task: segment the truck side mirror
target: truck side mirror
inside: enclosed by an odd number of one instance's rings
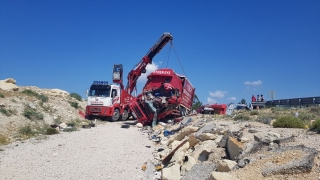
[[[86,91],[86,97],[88,97],[88,88]]]

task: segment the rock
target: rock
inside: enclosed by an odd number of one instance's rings
[[[190,135],[190,134],[195,132],[199,130],[198,129],[200,128],[196,127],[189,126],[184,128],[178,133],[177,133],[169,138],[168,142],[168,146],[169,145],[175,140],[179,141],[183,139],[185,136]]]
[[[244,149],[244,144],[238,141],[236,141],[238,140],[232,137],[229,137],[227,145],[227,151],[229,155],[231,160],[235,160],[237,156],[239,156],[242,152]]]
[[[207,161],[209,157],[210,153],[212,153],[217,147],[216,142],[212,140],[207,140],[209,141],[205,141],[200,145],[196,146],[195,149],[191,154],[192,157],[197,161],[204,162],[202,161]]]
[[[6,83],[16,84],[16,80],[12,78],[8,78],[4,80],[2,80]]]
[[[195,146],[199,141],[200,140],[196,139],[194,132],[193,134],[189,135],[188,140],[190,148],[191,147]]]
[[[208,160],[208,162],[219,163],[217,162],[223,158],[226,158],[227,157],[226,152],[224,148],[217,148],[215,149],[209,154],[207,162]]]
[[[0,89],[7,91],[18,91],[19,89],[20,88],[16,85],[15,84],[15,80],[11,78],[9,78],[5,80],[1,80],[0,83]]]
[[[186,152],[189,148],[189,143],[187,142],[177,150],[174,154],[170,161],[170,163],[173,163],[181,165],[179,166],[183,165],[183,163],[185,156]]]
[[[136,127],[141,128],[144,126],[140,123],[138,123],[137,122]]]
[[[59,127],[63,129],[67,128],[67,127],[66,123],[62,123],[58,125],[60,126]]]
[[[214,133],[216,126],[216,124],[215,123],[211,123],[209,124],[204,125],[201,129],[199,129],[196,133],[196,134],[197,139],[199,135],[203,133]]]
[[[174,149],[179,145],[180,145],[182,141],[179,141],[175,140],[170,144],[169,148],[173,150]]]
[[[213,171],[217,168],[216,167],[214,163],[206,163],[202,164],[197,164],[193,165],[193,166],[190,171],[187,172],[186,175],[181,178],[181,180],[205,180],[209,178],[212,171]]]
[[[225,159],[223,160],[218,161],[217,167],[217,171],[220,172],[227,172],[232,170],[237,164],[235,161]]]
[[[254,139],[259,142],[261,142],[268,145],[275,140],[280,138],[280,134],[271,132],[260,132],[254,135]]]
[[[218,172],[212,172],[208,180],[236,180],[238,179],[226,173]]]
[[[184,176],[187,172],[191,170],[192,168],[196,163],[196,161],[193,157],[189,156],[185,156],[184,160],[185,159],[187,159],[186,161],[181,168],[181,175]]]
[[[289,146],[276,149],[274,151],[279,153],[288,151],[293,150],[297,151],[298,150],[306,154],[300,158],[302,159],[292,161],[282,165],[272,166],[265,166],[265,168],[263,168],[261,172],[264,177],[273,175],[278,174],[294,174],[310,172],[311,171],[314,164],[314,159],[315,157],[318,153],[317,149],[313,148],[306,147],[302,145],[298,145],[300,146]],[[285,155],[282,157],[286,159]]]
[[[249,139],[245,137],[241,137],[240,140],[240,142],[245,143],[246,143],[250,141]]]
[[[175,164],[175,165],[165,168],[162,169],[162,180],[179,180],[180,178],[180,166],[179,164]]]
[[[214,134],[208,133],[203,133],[201,134],[197,137],[197,138],[201,140],[202,141],[210,140],[214,140],[217,139],[218,136]]]
[[[259,132],[259,130],[252,128],[251,128],[247,131],[250,133],[255,133]]]
[[[238,167],[243,168],[248,164],[253,161],[253,159],[245,158],[244,158],[240,160],[239,161],[237,165]]]

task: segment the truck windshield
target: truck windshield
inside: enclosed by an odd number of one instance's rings
[[[110,97],[110,96],[111,89],[109,85],[92,85],[89,92],[89,96],[97,96],[106,97]]]

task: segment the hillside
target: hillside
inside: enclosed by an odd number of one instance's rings
[[[67,124],[72,122],[79,124],[86,121],[84,119],[79,113],[79,111],[84,111],[86,102],[80,99],[80,101],[71,96],[68,92],[58,89],[43,89],[33,86],[19,86],[15,85],[16,81],[11,78],[0,81],[0,138],[3,143],[7,143],[15,141],[19,139],[23,139],[40,134],[44,134],[49,125],[63,123]],[[29,126],[31,130],[26,130]]]

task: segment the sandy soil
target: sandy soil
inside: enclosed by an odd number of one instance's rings
[[[16,142],[6,146],[1,147],[0,156],[0,179],[47,179],[101,179],[122,180],[127,179],[134,180],[145,179],[144,171],[141,170],[141,166],[150,158],[152,157],[153,145],[146,135],[141,134],[137,127],[132,126],[128,129],[120,128],[122,122],[109,123],[109,122],[104,124],[100,124],[90,129],[82,129],[79,131],[69,133],[65,132],[55,135],[49,136],[47,140],[32,139],[22,142]]]

